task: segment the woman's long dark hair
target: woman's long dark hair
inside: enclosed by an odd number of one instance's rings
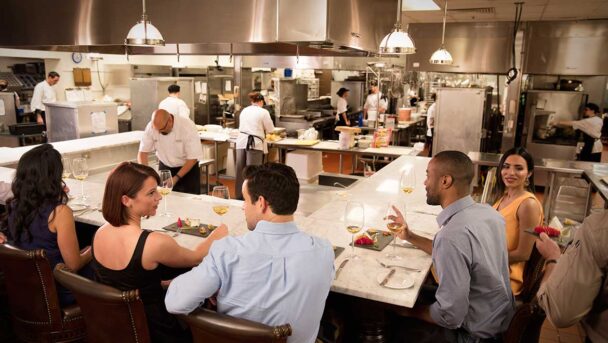
[[[522,157],[526,162],[528,173],[532,173],[528,179],[529,183],[526,190],[534,194],[535,193],[534,176],[534,161],[532,155],[523,147],[515,147],[510,149],[503,154],[500,160],[497,170],[496,181],[496,185],[492,194],[492,202],[498,201],[504,194],[506,189],[506,185],[505,185],[501,175],[501,171],[507,158],[512,155],[518,155]]]
[[[24,239],[31,242],[32,236],[30,230],[30,226],[36,217],[40,215],[45,208],[67,203],[68,198],[64,189],[65,185],[62,179],[63,166],[60,153],[49,144],[43,144],[25,153],[19,160],[15,177],[12,184],[13,197],[7,201],[8,214],[3,221],[3,225],[7,230],[9,240],[19,241]],[[54,209],[49,220],[53,221],[55,214]]]

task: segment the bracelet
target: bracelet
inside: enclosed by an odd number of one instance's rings
[[[556,265],[557,261],[556,259],[550,259],[545,261],[545,266],[550,265],[548,264],[555,263]]]
[[[176,173],[175,177],[179,178],[177,179],[180,180],[183,178],[178,174]]]

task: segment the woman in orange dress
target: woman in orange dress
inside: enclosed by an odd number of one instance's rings
[[[517,147],[509,150],[502,156],[498,168],[499,175],[494,192],[495,203],[493,207],[499,211],[505,219],[511,286],[514,295],[518,295],[522,291],[524,267],[531,255],[535,240],[534,236],[524,233],[525,229],[530,229],[543,224],[543,213],[541,204],[534,194],[534,180],[533,176],[534,164],[532,156],[522,147]]]

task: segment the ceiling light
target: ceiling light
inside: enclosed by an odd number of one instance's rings
[[[430,58],[430,63],[433,64],[446,65],[450,65],[453,63],[453,59],[450,53],[446,50],[444,46],[445,32],[447,13],[447,0],[445,2],[443,21],[442,39],[440,48],[434,52]]]
[[[403,6],[402,10],[405,11],[431,11],[440,10],[441,8],[432,0],[405,0]]]
[[[401,30],[401,0],[399,0],[397,10],[397,20],[395,25],[392,31],[384,37],[380,44],[379,51],[382,54],[412,54],[416,52],[416,49],[413,41],[410,37],[407,32]]]
[[[142,5],[143,9],[142,16],[139,22],[130,29],[125,40],[125,45],[144,46],[164,46],[165,42],[161,34],[157,28],[151,24],[151,23],[148,19],[146,12],[145,0],[142,0]]]

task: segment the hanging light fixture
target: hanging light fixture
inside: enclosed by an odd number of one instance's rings
[[[161,34],[157,28],[151,24],[151,23],[148,19],[146,12],[146,4],[145,0],[142,0],[142,4],[143,10],[142,16],[139,22],[131,28],[125,40],[125,45],[142,46],[164,46],[165,42]]]
[[[444,10],[443,23],[442,40],[440,48],[434,52],[430,58],[430,63],[433,64],[446,65],[450,65],[453,63],[453,59],[450,53],[444,48],[445,31],[447,15],[447,0],[445,0],[445,6]]]
[[[397,16],[397,20],[395,25],[393,29],[390,33],[385,36],[381,42],[379,49],[380,54],[414,54],[416,51],[413,41],[406,31],[402,31],[401,26],[401,16],[402,4],[401,0],[399,0],[398,3]]]

